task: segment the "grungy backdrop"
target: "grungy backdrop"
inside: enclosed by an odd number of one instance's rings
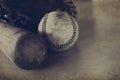
[[[77,8],[79,19],[80,32],[80,36],[78,41],[76,45],[72,49],[68,51],[63,54],[52,54],[47,58],[45,67],[42,69],[34,70],[26,71],[28,70],[23,70],[19,68],[14,64],[9,61],[4,55],[5,54],[0,53],[0,80],[120,80],[120,0],[73,0]]]

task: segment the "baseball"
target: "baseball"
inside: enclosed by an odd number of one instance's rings
[[[20,28],[18,28],[4,22],[1,22],[0,20],[0,51],[11,61],[21,68],[26,69],[31,69],[36,68],[41,65],[41,64],[45,58],[46,52],[47,51],[46,48],[45,42],[43,40],[40,36],[40,35],[32,33],[31,33]]]
[[[40,34],[42,34],[44,39],[46,42],[48,46],[48,48],[54,51],[58,52],[62,52],[67,50],[74,46],[74,44],[75,44],[77,40],[79,35],[79,30],[77,29],[79,29],[77,21],[70,15],[66,12],[61,11],[57,10],[59,11],[54,11],[47,14],[43,17],[39,24],[38,30]]]

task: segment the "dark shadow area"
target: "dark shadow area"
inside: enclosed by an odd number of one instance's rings
[[[74,8],[74,6],[72,5],[70,6],[66,4],[73,4],[71,3],[64,2],[64,0],[0,0],[0,4],[4,4],[7,8],[8,7],[9,10],[14,13],[13,15],[15,15],[16,12],[13,12],[13,9],[17,10],[19,14],[20,13],[23,14],[32,18],[35,23],[34,25],[33,23],[31,27],[31,24],[27,26],[23,26],[23,27],[21,25],[17,24],[18,27],[21,27],[31,31],[34,32],[38,32],[38,25],[40,21],[45,14],[59,9],[59,10],[68,12],[69,14],[73,15],[73,13],[75,14],[77,13],[73,10]],[[26,24],[31,23],[33,22],[29,22]],[[17,17],[16,15],[15,19]],[[15,23],[17,23],[16,21]]]
[[[72,63],[73,61],[77,61],[80,57],[80,53],[79,55],[80,50],[78,45],[77,44],[69,50],[64,52],[58,52],[60,53],[48,50],[48,53],[45,60],[42,64],[43,65],[37,68],[38,69],[43,69],[55,67],[60,65],[61,67],[61,65],[65,66],[67,62],[69,62],[73,59]]]

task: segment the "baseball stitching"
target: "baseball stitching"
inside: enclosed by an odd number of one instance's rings
[[[47,37],[46,26],[48,15],[49,14],[46,14],[43,20],[42,29],[42,31],[44,38],[47,42],[47,44],[50,44],[50,47],[54,47],[55,49],[59,49],[63,48],[67,46],[72,47],[70,45],[75,39],[77,31],[75,22],[74,21],[70,15],[68,14],[70,19],[73,26],[73,34],[70,40],[67,41],[67,42],[60,45],[56,45],[52,43],[52,40],[51,42],[48,36]]]

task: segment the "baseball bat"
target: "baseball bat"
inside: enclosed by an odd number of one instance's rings
[[[18,66],[21,68],[26,69],[31,69],[36,68],[40,66],[41,66],[41,65],[45,58],[46,53],[47,49],[46,51],[46,46],[44,41],[40,36],[40,35],[33,33],[30,32],[20,28],[14,26],[2,21],[0,21],[0,50],[9,60],[13,62]]]

